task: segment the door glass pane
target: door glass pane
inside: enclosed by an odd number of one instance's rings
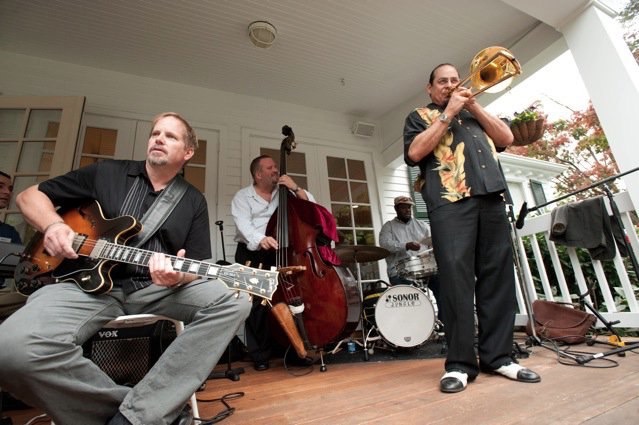
[[[370,204],[370,201],[368,191],[368,184],[365,182],[351,182],[350,187],[351,185],[351,190],[352,198],[353,202],[360,203]]]
[[[354,160],[348,159],[348,175],[350,179],[359,180],[366,180],[366,175],[364,162],[359,160]]]
[[[84,142],[82,148],[82,154],[109,156],[113,156],[115,153],[115,149],[117,141],[117,130],[111,129],[92,127],[87,126],[85,133]]]
[[[335,218],[337,223],[337,227],[351,227],[353,222],[352,217],[350,212],[351,208],[349,205],[331,204],[332,213]]]
[[[356,227],[373,227],[373,225],[370,205],[365,206],[363,205],[357,205],[353,207],[355,224]]]
[[[14,169],[14,165],[16,160],[18,149],[18,142],[8,141],[10,142],[0,142],[0,170],[8,172]]]
[[[331,201],[342,202],[348,202],[349,200],[348,185],[346,181],[337,180],[329,179],[330,197]]]
[[[51,168],[55,147],[55,142],[41,142],[24,142],[22,148],[17,168],[17,171],[23,173],[48,173]]]
[[[117,129],[86,126],[84,137],[82,144],[82,149],[79,161],[79,167],[86,166],[104,159],[113,159],[115,155],[117,143],[118,131]]]
[[[329,177],[342,178],[347,178],[345,163],[343,158],[329,157],[327,159],[327,163],[328,173]]]
[[[184,168],[184,176],[187,181],[195,186],[200,192],[205,193],[206,183],[206,173],[207,141],[205,140],[198,139],[198,147],[196,150],[194,155]]]
[[[5,139],[18,139],[22,134],[22,130],[24,122],[24,118],[26,113],[26,109],[0,109],[0,138]]]
[[[52,123],[56,124],[60,122],[62,111],[60,110],[32,110],[29,119],[25,136],[27,138],[33,139],[38,138],[53,138],[57,137],[58,125],[51,125]]]
[[[205,193],[205,167],[186,166],[184,170],[184,176],[187,181],[195,186],[200,192]]]
[[[198,147],[195,152],[194,155],[188,163],[191,164],[206,165],[207,145],[207,141],[198,139]]]

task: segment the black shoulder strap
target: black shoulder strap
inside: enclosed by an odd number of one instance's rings
[[[157,231],[180,201],[186,191],[188,184],[181,175],[177,175],[169,185],[163,190],[161,194],[154,202],[142,218],[140,222],[142,229],[127,245],[134,247],[139,247],[146,243],[151,236]]]

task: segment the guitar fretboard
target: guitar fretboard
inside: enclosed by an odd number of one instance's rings
[[[270,299],[277,286],[277,272],[256,269],[236,264],[228,266],[222,266],[212,263],[164,254],[170,260],[174,270],[196,275],[200,277],[217,278],[223,281],[228,287],[246,291],[259,296]],[[154,252],[134,247],[130,247],[100,239],[93,242],[94,246],[88,256],[94,259],[107,260],[140,266],[147,267],[151,257]],[[89,242],[83,235],[75,235],[74,246],[78,247]]]

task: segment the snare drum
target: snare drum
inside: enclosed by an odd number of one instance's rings
[[[435,312],[432,304],[427,294],[422,289],[407,285],[396,285],[380,293],[367,296],[364,301],[364,314],[367,321],[376,328],[382,338],[388,343],[396,347],[414,347],[422,344],[429,338],[433,331],[435,323]]]
[[[416,256],[412,256],[408,258],[399,261],[397,265],[397,269],[399,276],[409,279],[421,279],[436,274],[438,270],[434,255],[431,249]]]

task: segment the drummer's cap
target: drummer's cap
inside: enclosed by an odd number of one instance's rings
[[[399,196],[395,198],[394,199],[394,205],[404,204],[415,205],[412,199],[413,198],[411,198],[407,196]]]

